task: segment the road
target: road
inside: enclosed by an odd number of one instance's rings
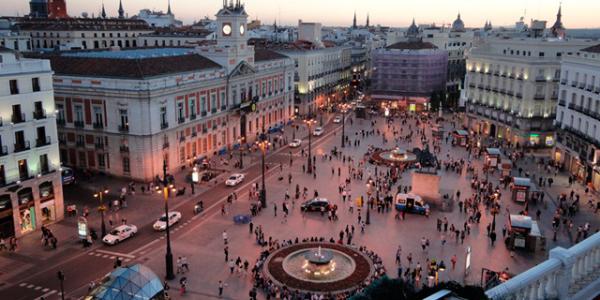
[[[155,220],[153,215],[145,224],[137,224],[138,232],[134,237],[113,246],[104,245],[82,252],[69,253],[58,259],[54,259],[50,262],[40,263],[39,270],[34,273],[27,274],[0,290],[0,298],[16,300],[37,299],[60,299],[60,286],[57,276],[58,270],[65,273],[64,289],[66,298],[78,298],[85,295],[88,285],[91,281],[96,280],[113,270],[113,265],[117,257],[121,258],[125,264],[140,262],[136,259],[155,251],[163,251],[165,247],[165,233],[160,233],[153,230],[152,225]],[[171,239],[176,240],[200,224],[206,216],[209,216],[220,209],[221,205],[234,190],[239,194],[247,193],[252,183],[261,181],[261,165],[260,160],[241,171],[245,174],[245,181],[236,187],[227,187],[224,183],[220,183],[204,192],[193,196],[170,209],[179,211],[183,214],[180,222],[171,228]],[[273,176],[279,173],[279,164],[289,164],[290,150],[294,158],[294,163],[304,163],[305,161],[299,157],[301,149],[309,147],[305,136],[302,147],[293,149],[286,146],[267,154],[266,162],[268,167],[267,176]],[[329,138],[334,136],[334,132],[341,129],[341,124],[328,123],[324,127],[326,132],[321,136],[312,138],[313,147],[317,146]],[[193,215],[193,207],[199,199],[203,200],[206,210],[200,215]],[[270,197],[267,192],[267,202]]]

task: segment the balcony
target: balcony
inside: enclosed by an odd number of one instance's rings
[[[193,114],[191,114],[189,118],[191,119],[189,120],[194,120],[198,117],[197,116],[194,112]]]
[[[76,141],[76,147],[80,148],[84,148],[85,146],[85,142],[80,140]]]
[[[573,103],[569,103],[568,106],[569,109],[575,109],[575,104]]]
[[[45,110],[37,110],[33,112],[33,118],[37,120],[44,119],[46,118],[46,114]]]
[[[59,145],[67,145],[67,140],[63,138],[64,139],[59,139]]]
[[[207,116],[207,111],[202,111],[201,113],[201,117],[203,117]]]
[[[196,137],[197,136],[197,132],[195,131],[194,130],[191,134],[192,137]]]
[[[585,83],[579,83],[578,88],[580,89],[584,89],[586,85]]]
[[[181,124],[185,122],[185,118],[181,117],[178,118],[178,123]]]
[[[122,124],[118,126],[119,133],[120,132],[129,132],[129,128],[128,124]]]
[[[536,82],[546,82],[546,79],[542,76],[537,76],[535,79]]]
[[[95,149],[102,150],[106,147],[105,146],[104,143],[95,143]]]
[[[8,154],[8,150],[7,146],[2,145],[1,147],[0,145],[0,156],[6,156]]]
[[[217,110],[216,108],[212,108],[211,111],[212,114],[214,114],[218,111]]]
[[[169,142],[164,142],[163,145],[163,149],[165,149],[169,148],[170,145]]]
[[[554,101],[558,100],[558,94],[554,94],[552,95],[551,96],[551,100],[556,100]]]
[[[84,126],[84,122],[80,120],[77,120],[73,122],[74,126],[77,128],[83,128]]]
[[[225,111],[227,108],[228,107],[224,105],[222,106],[221,107],[221,111]]]
[[[559,106],[565,107],[566,105],[566,101],[564,100],[560,100],[558,103]]]
[[[30,143],[29,141],[25,141],[21,143],[15,143],[14,146],[14,152],[20,152],[25,151],[30,149]]]
[[[545,100],[545,95],[541,94],[538,94],[534,95],[534,100]]]
[[[567,79],[564,79],[560,81],[561,86],[562,85],[566,85],[568,81]]]
[[[523,98],[522,93],[516,93],[516,97],[520,99],[522,99]]]
[[[104,127],[103,123],[99,122],[94,122],[93,124],[93,128],[96,129],[103,129]]]
[[[577,87],[577,81],[572,81],[571,83],[571,87]]]
[[[599,94],[600,94],[600,87],[596,87],[594,90],[594,93]]]
[[[122,145],[119,147],[120,153],[129,153],[129,149],[128,145]]]
[[[179,140],[180,142],[184,142],[186,139],[187,138],[183,135],[181,136],[180,136]]]
[[[50,136],[47,136],[43,137],[36,139],[36,147],[41,147],[45,146],[50,145],[51,141],[51,140]]]
[[[169,126],[168,122],[164,122],[162,123],[161,124],[161,129],[165,129],[169,127]]]
[[[19,114],[13,114],[11,118],[11,122],[14,124],[22,123],[26,121],[25,114],[23,113]]]
[[[64,127],[66,123],[66,120],[63,118],[60,118],[56,119],[56,122],[59,127]]]
[[[593,91],[593,85],[587,85],[586,87],[586,91],[591,92]]]

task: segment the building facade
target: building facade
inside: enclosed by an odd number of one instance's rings
[[[55,70],[54,82],[59,129],[60,155],[64,164],[88,170],[108,173],[116,176],[148,181],[162,175],[163,160],[167,162],[169,172],[175,172],[204,158],[225,153],[235,147],[243,136],[249,144],[262,132],[267,132],[285,125],[293,114],[293,61],[287,57],[271,51],[248,46],[245,27],[247,17],[243,5],[226,5],[216,14],[219,31],[216,45],[194,48],[164,48],[111,51],[87,51],[56,54],[49,57]]]
[[[373,72],[370,95],[371,101],[384,103],[395,109],[415,111],[428,110],[429,102],[433,92],[445,92],[448,54],[446,50],[439,49],[433,44],[419,40],[411,40],[406,42],[399,42],[382,49],[374,50],[372,60]]]
[[[38,229],[43,225],[62,220],[64,209],[59,155],[52,83],[52,72],[48,61],[21,58],[16,52],[3,48],[0,51],[0,101],[5,108],[0,113],[0,136],[0,235],[3,239],[12,236],[18,237]]]
[[[561,66],[561,78],[559,92],[559,99],[555,124],[557,129],[557,142],[553,155],[554,160],[563,165],[564,169],[581,181],[588,184],[596,191],[600,190],[600,45],[585,48],[564,57]]]
[[[534,147],[554,147],[554,122],[558,100],[560,73],[560,64],[562,57],[590,45],[590,41],[519,37],[507,38],[489,38],[482,45],[472,49],[467,60],[466,89],[462,96],[466,104],[467,117],[465,125],[472,131],[494,139],[499,139],[515,145]]]

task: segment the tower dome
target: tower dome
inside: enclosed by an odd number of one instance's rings
[[[415,22],[414,17],[412,23],[413,24],[411,24],[407,30],[407,31],[406,35],[409,37],[417,37],[419,33],[419,29]]]
[[[464,32],[465,30],[464,22],[461,19],[460,13],[459,13],[456,20],[453,22],[451,31],[452,30],[454,32]]]

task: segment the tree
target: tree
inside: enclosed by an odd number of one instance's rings
[[[448,282],[440,282],[437,286],[431,287],[425,287],[415,294],[415,299],[422,299],[427,297],[441,290],[449,290],[453,292],[455,296],[460,297],[465,299],[482,300],[489,299],[485,293],[482,287],[478,286],[466,285],[462,285],[455,281],[450,281]]]
[[[414,288],[411,284],[400,279],[391,279],[385,276],[375,281],[370,285],[361,293],[350,298],[350,300],[369,300],[388,299],[403,300],[414,299],[415,292]]]

